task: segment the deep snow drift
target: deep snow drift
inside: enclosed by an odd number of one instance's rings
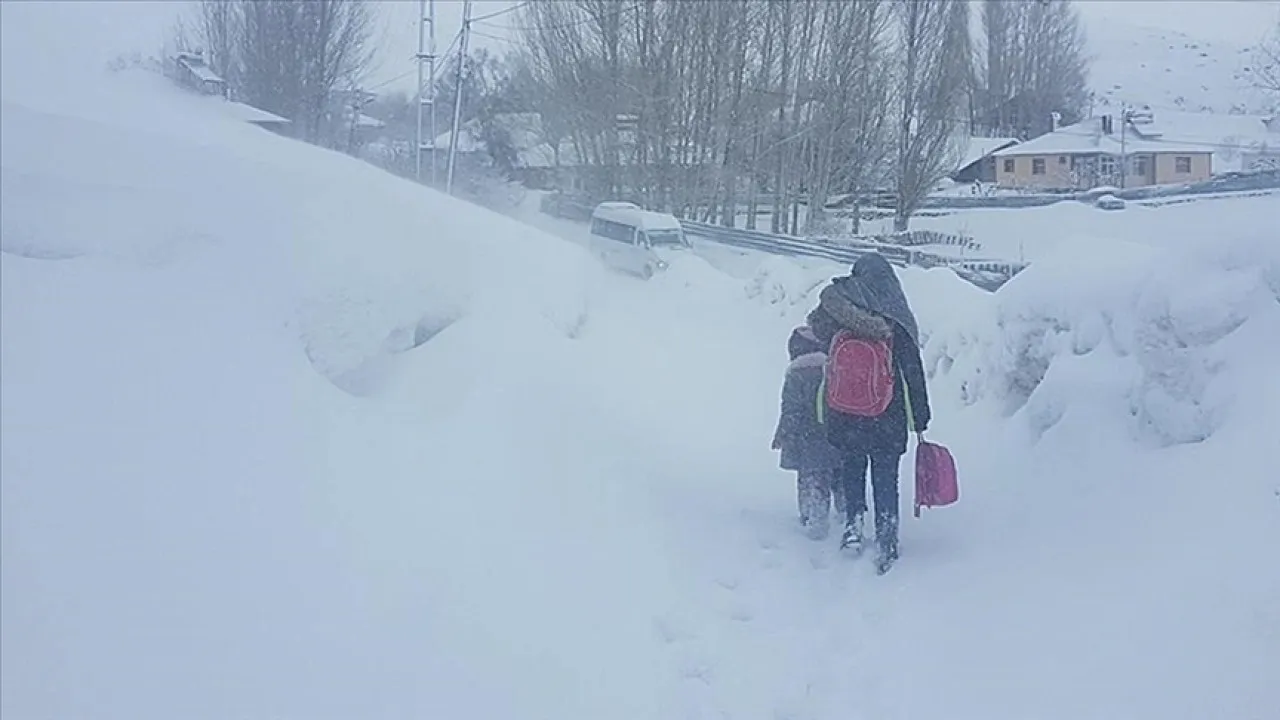
[[[816,284],[842,268],[770,258],[748,279],[727,276],[693,253],[649,284],[603,271],[576,246],[329,153],[236,122],[147,75],[104,78],[77,92],[5,94],[0,139],[0,469],[1,557],[0,714],[9,717],[924,718],[1263,717],[1280,704],[1280,573],[1271,555],[1280,542],[1280,483],[1263,455],[1280,417],[1274,368],[1280,356],[1280,285],[1272,226],[1228,226],[1215,238],[1170,238],[1179,252],[1153,259],[1147,249],[1082,260],[1046,258],[993,296],[941,270],[903,273],[923,326],[937,407],[933,437],[952,446],[961,462],[962,503],[903,523],[903,562],[883,579],[796,532],[792,482],[768,451],[790,327],[811,305]]]

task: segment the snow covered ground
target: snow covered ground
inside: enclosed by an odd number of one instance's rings
[[[1280,208],[1280,191],[1205,197],[1182,203],[1154,207],[1141,202],[1129,202],[1124,210],[1108,211],[1083,202],[1067,201],[1041,207],[1017,209],[968,209],[942,213],[923,213],[912,221],[912,228],[936,230],[973,237],[982,247],[981,256],[1033,261],[1061,252],[1092,258],[1110,255],[1119,238],[1161,250],[1179,250],[1217,238],[1239,235],[1259,235],[1274,229]]]
[[[85,87],[3,86],[0,174],[0,715],[11,719],[56,717],[865,718],[1266,718],[1280,703],[1280,573],[1272,555],[1280,540],[1280,483],[1265,454],[1280,418],[1280,269],[1274,225],[1225,222],[1204,203],[1117,214],[1133,225],[1078,226],[1072,216],[1038,227],[1006,214],[1017,231],[1057,249],[992,296],[941,270],[903,273],[924,331],[938,418],[930,435],[956,451],[964,490],[960,504],[904,520],[902,563],[884,578],[796,532],[793,482],[769,451],[788,334],[836,266],[735,253],[729,273],[694,255],[647,283],[601,270],[578,245],[392,177],[354,159],[287,140],[219,115],[155,77],[86,77]],[[1097,257],[1075,253],[1077,234],[1110,251]]]

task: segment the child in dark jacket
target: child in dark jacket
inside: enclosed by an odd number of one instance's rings
[[[842,484],[837,481],[843,458],[842,453],[828,442],[826,429],[818,422],[817,403],[826,360],[826,348],[807,325],[796,328],[791,334],[788,345],[791,362],[787,368],[781,396],[781,411],[772,445],[773,449],[781,451],[780,467],[797,472],[798,503],[801,522],[813,540],[826,537],[829,525],[829,512],[833,498],[838,513],[845,513]]]

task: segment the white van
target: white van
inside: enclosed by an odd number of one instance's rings
[[[647,278],[669,266],[673,253],[688,249],[690,244],[679,221],[672,215],[644,210],[637,205],[627,202],[604,202],[593,210],[590,232],[590,249],[608,265]]]

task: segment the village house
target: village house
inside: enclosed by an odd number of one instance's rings
[[[292,125],[290,120],[247,104],[231,100],[231,92],[226,81],[209,66],[202,51],[178,51],[164,68],[165,74],[180,86],[200,95],[207,96],[217,111],[241,121],[250,123],[279,134],[288,135]]]
[[[1110,115],[1088,119],[993,153],[996,164],[996,181],[1002,187],[1047,190],[1084,190],[1102,186],[1132,187],[1197,182],[1209,179],[1213,172],[1212,145],[1177,141],[1152,133],[1146,135],[1136,132],[1131,124],[1125,129]]]
[[[986,137],[972,137],[968,140],[966,148],[950,178],[957,183],[995,183],[997,179],[996,161],[992,154],[1019,143],[1018,138]]]
[[[1280,161],[1280,123],[1272,116],[1241,114],[1199,113],[1162,109],[1154,113],[1148,111],[1137,114],[1128,126],[1130,132],[1144,139],[1166,141],[1204,147],[1213,153],[1212,165],[1214,173],[1275,169]]]
[[[172,65],[169,69],[170,76],[180,84],[198,93],[206,95],[228,96],[227,82],[211,69],[206,62],[202,49],[193,51],[180,51],[171,60]]]

